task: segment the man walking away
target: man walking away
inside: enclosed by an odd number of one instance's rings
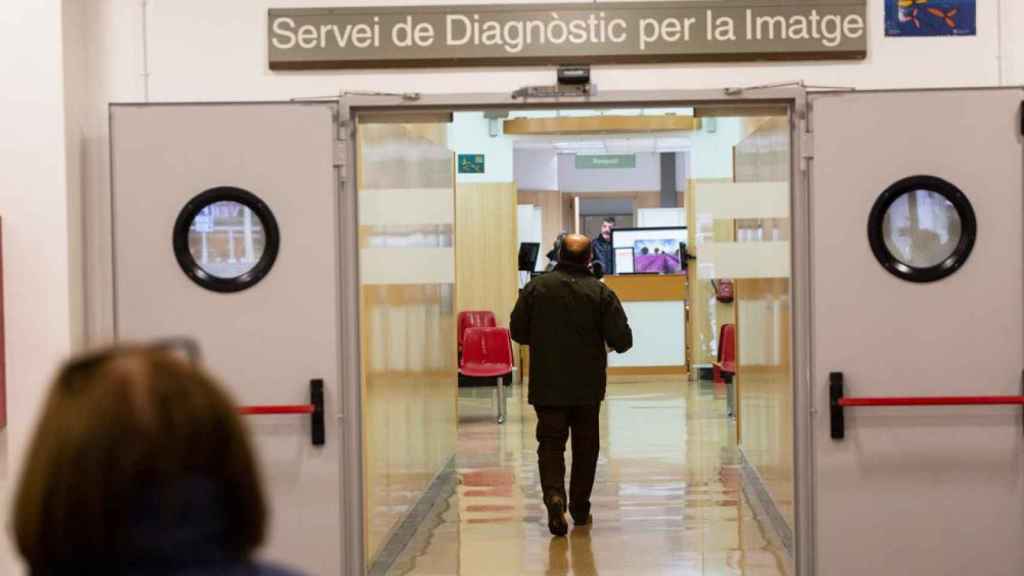
[[[537,432],[540,475],[550,532],[558,537],[567,534],[564,452],[571,431],[573,453],[568,508],[576,526],[591,522],[590,498],[594,482],[600,445],[599,430],[599,409],[605,395],[608,347],[621,354],[632,347],[632,333],[620,301],[613,291],[593,277],[588,267],[592,256],[591,242],[585,235],[571,234],[564,237],[555,271],[534,278],[521,292],[511,316],[511,335],[514,340],[530,347],[529,401],[535,408],[538,418]]]

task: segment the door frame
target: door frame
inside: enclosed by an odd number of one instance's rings
[[[498,109],[549,109],[555,107],[625,107],[782,104],[788,108],[790,121],[791,259],[791,357],[794,387],[795,530],[797,544],[793,560],[797,576],[813,575],[815,550],[813,410],[814,399],[811,381],[811,306],[810,263],[811,233],[808,161],[812,154],[808,122],[808,94],[802,86],[740,89],[699,90],[609,91],[585,97],[516,99],[509,93],[426,94],[372,94],[282,101],[137,103],[111,104],[137,106],[214,106],[277,103],[334,105],[337,134],[335,165],[339,195],[337,220],[339,324],[340,348],[340,379],[336,388],[340,449],[340,543],[344,575],[363,576],[366,570],[364,521],[363,442],[359,292],[358,209],[356,179],[357,152],[356,129],[358,116],[373,113],[422,115],[440,112]],[[104,205],[95,212],[100,216],[86,216],[87,259],[100,264],[93,270],[86,269],[84,283],[87,287],[93,274],[111,281],[109,289],[86,295],[85,322],[94,317],[110,324],[89,329],[87,345],[98,345],[115,339],[116,311],[113,253],[113,219],[102,218],[102,212],[113,215],[112,189],[109,196],[98,199]],[[110,184],[113,188],[111,157]]]
[[[340,390],[342,439],[343,533],[359,536],[342,543],[346,573],[351,576],[365,575],[362,420],[358,247],[358,191],[355,177],[358,159],[356,131],[360,115],[387,114],[397,118],[458,111],[604,107],[626,107],[775,104],[788,106],[790,122],[791,258],[790,296],[793,312],[789,323],[793,342],[791,353],[794,386],[795,536],[794,564],[797,576],[813,575],[815,560],[813,389],[811,381],[811,301],[810,268],[811,232],[808,161],[813,153],[808,124],[808,93],[802,86],[684,91],[608,91],[585,97],[518,99],[507,93],[428,94],[348,94],[337,99],[339,139],[344,145],[344,158],[339,161],[340,203],[340,246],[341,300],[342,382],[349,383]]]

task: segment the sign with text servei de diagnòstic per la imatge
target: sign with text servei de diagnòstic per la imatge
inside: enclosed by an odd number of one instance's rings
[[[634,3],[616,2],[589,4],[445,5],[386,7],[270,9],[268,17],[269,66],[273,70],[430,67],[450,66],[459,67],[551,64],[844,59],[865,58],[867,47],[866,0],[695,0]]]

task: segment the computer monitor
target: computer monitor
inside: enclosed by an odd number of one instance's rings
[[[687,268],[685,245],[687,238],[687,227],[653,227],[651,228],[615,228],[612,233],[612,241],[616,258],[616,274],[680,274]]]
[[[540,244],[536,242],[522,242],[519,247],[518,260],[518,271],[524,271],[531,272],[535,270],[539,252]]]

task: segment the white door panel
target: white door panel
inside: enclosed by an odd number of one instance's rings
[[[1019,407],[846,408],[846,439],[830,439],[828,373],[843,372],[847,396],[1020,395],[1024,326],[1024,232],[1024,156],[1020,128],[1021,89],[812,95],[813,160],[811,181],[813,320],[812,380],[815,394],[816,573],[823,576],[957,574],[1019,575],[1024,568],[1024,435]],[[910,175],[936,175],[958,186],[972,203],[978,226],[977,241],[965,267],[945,279],[924,284],[904,281],[887,272],[875,258],[868,243],[867,220],[875,200],[890,184]]]
[[[242,104],[226,105],[115,106],[111,109],[115,244],[116,332],[121,341],[182,334],[198,339],[206,365],[219,376],[240,404],[308,404],[310,379],[323,378],[327,415],[336,414],[339,372],[337,196],[332,157],[336,132],[330,106],[319,104]],[[266,556],[317,574],[340,573],[339,435],[334,417],[326,418],[326,445],[317,448],[311,444],[309,416],[248,416],[263,468],[272,516]],[[218,186],[233,186],[252,192],[267,204],[276,217],[282,241],[274,267],[261,282],[246,290],[224,294],[203,289],[184,274],[172,250],[172,229],[184,204],[203,191]]]

